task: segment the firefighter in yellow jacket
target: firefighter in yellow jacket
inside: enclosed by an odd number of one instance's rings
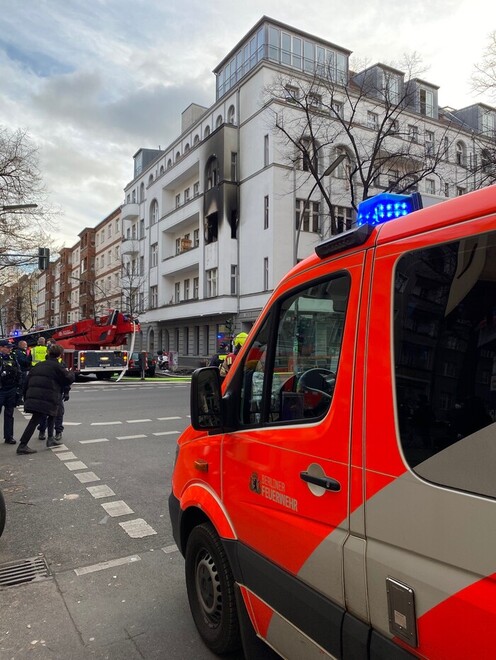
[[[246,332],[241,332],[236,335],[233,343],[234,343],[233,351],[226,356],[220,367],[220,373],[221,377],[225,377],[227,374],[235,359],[237,354],[243,345],[247,337],[248,336]]]

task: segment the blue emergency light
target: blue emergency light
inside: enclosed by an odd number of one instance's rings
[[[417,210],[422,208],[422,200],[420,194],[416,192],[411,194],[382,193],[361,202],[358,207],[357,218],[357,226],[370,225],[374,226],[409,214]]]

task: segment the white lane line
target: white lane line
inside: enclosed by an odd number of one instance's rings
[[[80,568],[74,569],[74,572],[79,576],[95,572],[114,567],[139,561],[141,560],[141,556],[137,555],[130,556],[99,563],[97,564]]]
[[[136,439],[141,438],[145,438],[148,436],[145,434],[137,434],[139,435],[120,436],[116,436],[116,439],[119,440]]]
[[[87,444],[94,443],[107,442],[109,441],[108,438],[97,438],[99,439],[94,439],[79,441],[80,444]]]
[[[163,432],[156,432],[152,434],[155,436],[161,436],[175,434],[179,434],[182,432],[178,431],[165,431]]]
[[[115,517],[123,515],[133,514],[135,512],[123,501],[116,501],[112,502],[102,503],[101,505],[104,509],[111,517]]]
[[[53,453],[63,452],[68,450],[68,448],[65,444],[61,444],[53,447],[51,449]]]
[[[77,456],[72,452],[67,451],[65,452],[59,452],[56,454],[59,459],[63,461],[68,460],[77,460]]]
[[[66,467],[71,471],[83,469],[87,469],[87,466],[81,461],[72,461],[74,462],[69,462],[65,463]]]
[[[169,417],[161,417],[156,419],[159,421],[163,421],[178,420],[182,418],[179,416],[171,416]]]
[[[93,426],[113,425],[121,425],[122,423],[122,421],[109,421],[105,422],[91,422],[90,425]]]
[[[162,550],[164,553],[168,554],[179,551],[178,547],[174,543],[174,545],[163,547]]]
[[[126,419],[126,423],[130,424],[146,422],[150,422],[153,421],[149,418],[145,419],[127,420]]]
[[[64,420],[64,426],[78,426],[82,424],[82,422],[68,422]]]
[[[98,485],[96,486],[87,486],[87,489],[94,498],[96,499],[113,496],[115,495],[114,491],[107,485]]]
[[[157,534],[157,532],[143,519],[137,519],[124,522],[118,523],[131,538],[140,538]]]
[[[74,475],[80,482],[81,483],[88,483],[94,481],[100,481],[100,479],[95,473],[90,471],[91,472],[87,472],[79,473]]]

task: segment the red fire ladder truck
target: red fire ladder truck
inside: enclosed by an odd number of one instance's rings
[[[140,328],[139,323],[130,317],[116,310],[110,310],[108,315],[85,319],[69,324],[34,331],[15,337],[14,342],[25,340],[30,347],[36,345],[40,337],[51,339],[65,348],[64,360],[68,368],[74,371],[76,376],[80,375],[95,374],[98,379],[108,379],[126,369],[128,361],[128,351],[120,348],[127,340],[128,335],[139,332]]]

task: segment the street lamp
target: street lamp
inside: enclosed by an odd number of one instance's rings
[[[347,156],[345,153],[342,153],[329,165],[323,173],[316,181],[310,192],[305,200],[298,224],[295,241],[294,250],[294,264],[296,266],[297,260],[299,240],[303,219],[312,194],[323,178],[330,175],[340,164]]]
[[[33,209],[38,207],[38,205],[34,203],[30,204],[25,204],[7,205],[1,206],[0,209],[1,212],[6,212],[20,210]]]

